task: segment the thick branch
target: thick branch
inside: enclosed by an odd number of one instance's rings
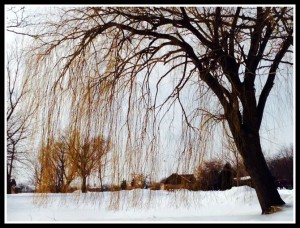
[[[238,7],[235,14],[232,24],[230,32],[229,54],[230,56],[234,57],[234,39],[235,31],[237,23],[237,22],[241,8],[242,7]]]
[[[264,110],[267,99],[272,88],[274,84],[275,75],[282,58],[283,58],[288,49],[292,43],[293,41],[293,36],[290,35],[287,39],[283,42],[281,50],[277,53],[271,66],[266,83],[261,93],[258,104],[257,108],[258,120],[258,127],[260,127],[262,120]]]
[[[254,82],[255,78],[255,74],[258,64],[260,60],[258,56],[259,47],[260,41],[261,43],[263,29],[267,23],[268,21],[267,17],[269,13],[270,9],[269,8],[264,12],[262,8],[263,7],[257,7],[257,14],[256,23],[254,29],[251,33],[251,41],[249,51],[247,58],[247,62],[245,78],[246,84],[247,84],[252,87],[252,85]],[[268,38],[268,32],[270,31],[267,31],[265,38]],[[264,49],[264,47],[261,48]],[[268,41],[267,39],[266,42]]]

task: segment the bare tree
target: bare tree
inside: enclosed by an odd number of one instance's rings
[[[105,141],[102,136],[95,137],[91,139],[81,137],[77,131],[72,134],[72,138],[69,144],[68,144],[71,162],[71,163],[75,165],[78,174],[82,180],[82,185],[81,189],[83,193],[87,193],[87,177],[91,175],[91,173],[97,171],[102,172],[103,167],[102,160],[103,156],[107,154],[109,147]],[[100,176],[100,181],[102,181],[102,176]]]
[[[89,132],[90,127],[103,124],[107,126],[118,125],[121,116],[126,115],[126,128],[127,134],[126,151],[132,151],[129,162],[137,160],[139,150],[134,145],[147,144],[153,157],[158,134],[162,120],[166,113],[175,106],[180,109],[185,126],[183,130],[184,146],[183,152],[188,159],[185,165],[189,166],[194,154],[199,154],[199,142],[204,145],[202,132],[206,129],[208,122],[223,123],[233,139],[253,182],[263,213],[271,213],[273,206],[279,206],[284,204],[277,190],[267,165],[261,148],[260,133],[265,107],[276,78],[291,81],[283,75],[280,70],[293,64],[291,58],[293,39],[293,7],[258,7],[254,8],[230,7],[136,7],[130,8],[114,7],[86,7],[82,8],[59,8],[52,11],[57,14],[51,21],[44,20],[30,27],[31,31],[12,28],[16,33],[25,34],[35,39],[33,49],[36,54],[35,66],[44,82],[36,87],[45,89],[45,83],[52,88],[45,92],[51,95],[51,100],[68,90],[73,104],[79,104],[74,118],[71,122],[81,123],[85,120],[92,121],[94,125],[85,125]],[[173,88],[163,102],[158,98],[167,77],[173,79]],[[192,99],[197,101],[190,107],[182,95],[187,89],[194,93]],[[81,149],[83,154],[91,149],[87,142]],[[53,114],[47,123],[48,128],[53,128]],[[126,103],[127,112],[120,108],[120,103]],[[153,141],[147,136],[153,132]],[[153,88],[153,78],[158,78]],[[107,127],[111,134],[113,128]],[[158,67],[161,71],[155,72]],[[78,103],[78,97],[82,98]]]
[[[26,140],[30,134],[29,123],[30,125],[30,120],[35,110],[33,103],[26,102],[26,95],[28,92],[28,82],[25,75],[26,71],[24,65],[25,56],[25,52],[20,50],[16,48],[12,48],[7,54],[6,73],[7,90],[6,91],[6,101],[7,105],[6,114],[7,132],[6,130],[7,142],[7,193],[10,193],[10,180],[15,166],[17,162],[24,164],[27,160],[27,148],[24,144]],[[14,45],[18,46],[17,44]]]
[[[68,149],[68,147],[66,143],[62,141],[59,141],[55,143],[54,154],[54,161],[56,164],[56,168],[58,176],[58,180],[57,185],[56,192],[67,192],[70,185],[73,180],[75,179],[76,175],[76,165],[71,162],[70,155]]]

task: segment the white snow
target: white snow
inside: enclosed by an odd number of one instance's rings
[[[226,191],[194,191],[180,190],[172,192],[164,191],[151,191],[147,189],[139,189],[127,191],[95,193],[51,194],[34,194],[28,193],[8,195],[7,199],[6,222],[31,222],[82,222],[111,222],[115,223],[122,222],[160,222],[181,222],[204,223],[211,222],[215,223],[222,222],[245,222],[249,223],[262,222],[285,222],[294,223],[295,219],[294,206],[294,190],[279,190],[280,195],[286,203],[280,212],[267,215],[261,215],[261,210],[254,189],[246,186],[241,187],[235,187]]]
[[[243,176],[245,177],[241,177],[238,179],[243,180],[250,180],[252,178],[249,176]],[[237,180],[237,178],[234,178],[234,180]]]

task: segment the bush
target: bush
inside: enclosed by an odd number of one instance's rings
[[[231,166],[230,163],[227,162],[223,168],[219,175],[219,186],[220,190],[224,190],[231,189],[233,185],[234,171]]]
[[[111,191],[120,191],[121,189],[122,188],[118,185],[111,185],[110,190]]]
[[[123,180],[120,187],[121,187],[122,190],[126,190],[127,186],[126,180]]]
[[[291,145],[290,147],[286,147],[281,150],[278,155],[268,160],[268,165],[271,173],[274,178],[276,186],[280,188],[293,188],[293,148]]]
[[[219,188],[219,174],[221,171],[223,166],[221,161],[215,160],[213,161],[207,161],[200,165],[197,170],[196,173],[197,185],[194,190],[218,190]]]
[[[150,190],[160,190],[160,185],[162,185],[158,182],[156,182],[150,185]]]

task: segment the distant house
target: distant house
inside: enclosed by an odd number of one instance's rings
[[[193,189],[196,183],[196,179],[194,175],[192,174],[180,174],[174,173],[165,179],[161,182],[162,186],[161,188],[164,189],[178,189],[182,188],[189,189]]]
[[[234,186],[244,186],[246,185],[253,188],[253,184],[250,176],[246,176],[242,177],[238,178],[240,179],[234,178]]]

